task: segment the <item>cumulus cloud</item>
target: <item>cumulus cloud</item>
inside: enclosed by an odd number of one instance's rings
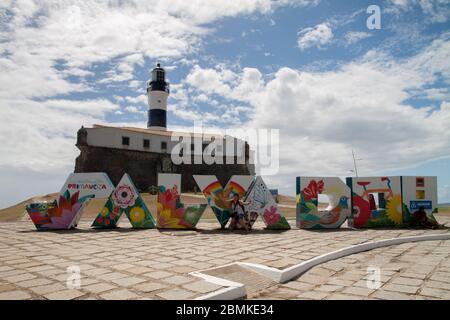
[[[333,38],[333,32],[330,23],[325,22],[317,25],[315,27],[305,28],[299,32],[299,37],[297,43],[298,47],[302,50],[304,50],[311,47],[315,47],[320,48],[327,44],[331,42]]]
[[[0,4],[1,21],[0,36],[1,41],[0,60],[0,97],[8,97],[19,96],[31,98],[38,97],[49,97],[59,94],[90,90],[86,85],[69,81],[65,76],[74,75],[82,77],[94,74],[90,67],[95,63],[109,62],[113,59],[119,59],[117,63],[113,63],[102,82],[114,82],[132,80],[135,65],[142,64],[144,58],[169,58],[180,57],[197,49],[202,36],[212,31],[204,26],[220,18],[259,12],[265,13],[284,5],[301,6],[318,3],[316,0],[285,0],[281,1],[261,0],[244,0],[237,3],[230,1],[208,1],[202,0],[188,1],[176,0],[168,2],[163,0],[118,2],[66,1],[46,1],[29,0],[25,1],[5,1]]]
[[[241,75],[229,69],[219,68],[203,68],[196,64],[183,82],[185,86],[184,88],[194,88],[201,93],[196,99],[208,100],[208,96],[204,94],[215,94],[225,96],[229,99],[234,99],[238,100],[249,99],[252,94],[256,93],[262,88],[263,82],[261,72],[255,68],[243,68]]]
[[[145,112],[140,110],[140,109],[135,106],[129,106],[125,107],[125,109],[127,112],[134,113],[142,114],[143,112],[145,115]]]
[[[226,83],[228,79],[230,71],[227,70],[220,72],[214,69],[203,69],[196,65],[186,78],[186,82],[192,85],[192,86],[200,88],[203,91],[207,93],[213,93],[221,95],[227,95],[230,91],[230,87]]]
[[[290,68],[280,68],[271,79],[264,81],[261,73],[255,69],[247,69],[235,74],[237,81],[216,85],[229,87],[229,98],[247,103],[253,110],[245,127],[280,129],[280,175],[266,178],[287,192],[294,190],[294,176],[303,174],[347,176],[352,166],[351,149],[364,159],[360,164],[361,174],[370,175],[415,165],[431,160],[450,157],[450,134],[448,127],[450,120],[450,102],[443,100],[433,106],[416,108],[408,103],[408,99],[414,98],[416,93],[433,86],[439,81],[450,82],[450,35],[446,34],[415,56],[403,61],[397,61],[388,55],[373,50],[360,59],[343,65],[337,70],[325,72],[303,72]],[[196,66],[196,73],[202,71]],[[218,79],[221,71],[216,71]],[[201,87],[194,88],[201,91]]]
[[[372,36],[373,35],[367,32],[362,32],[352,31],[345,34],[345,39],[347,44],[351,45],[360,41],[361,40],[365,39]]]
[[[135,96],[131,96],[119,97],[121,98],[129,103],[134,104],[147,105],[148,101],[147,102],[148,98],[146,94],[141,94],[143,95]]]
[[[68,163],[67,159],[74,159],[77,153],[74,144],[77,130],[83,125],[87,126],[104,121],[104,112],[116,110],[120,107],[104,99],[83,101],[57,100],[31,101],[24,99],[16,99],[12,101],[7,101],[0,109],[0,118],[3,123],[0,127],[0,142],[1,148],[0,167],[26,168],[38,171],[48,171],[62,168],[73,167],[73,163]]]
[[[450,0],[388,0],[388,5],[384,12],[390,13],[399,14],[413,10],[416,8],[420,8],[425,16],[425,21],[429,23],[444,23],[448,21],[450,17],[450,12],[449,8],[450,4]]]
[[[105,99],[75,100],[79,93],[98,93],[98,85],[120,83],[135,89],[141,83],[134,78],[136,66],[141,66],[147,59],[160,59],[166,61],[177,59],[181,64],[188,65],[192,63],[183,57],[196,52],[201,46],[202,37],[214,31],[209,24],[222,18],[257,13],[268,13],[281,6],[303,6],[316,4],[318,0],[244,0],[237,2],[231,1],[185,0],[107,1],[51,0],[47,1],[31,0],[9,0],[0,2],[0,173],[11,172],[10,168],[44,172],[59,170],[66,173],[73,170],[73,163],[78,151],[74,146],[76,131],[82,124],[86,126],[104,122],[109,114],[124,114],[119,105]],[[146,96],[116,99],[117,103],[146,104]],[[8,199],[0,199],[0,207],[5,206]]]
[[[104,98],[75,100],[70,94],[96,91],[96,83],[89,80],[94,76],[106,84],[119,83],[124,86],[137,87],[139,83],[134,77],[136,67],[142,65],[146,59],[178,60],[179,64],[193,69],[181,84],[171,86],[171,113],[192,121],[202,121],[220,126],[281,128],[281,175],[266,178],[269,183],[281,186],[281,191],[292,193],[295,174],[309,174],[346,175],[351,167],[351,148],[363,159],[360,170],[366,175],[450,155],[448,129],[450,106],[447,87],[450,81],[448,34],[415,56],[400,62],[378,51],[369,52],[360,60],[348,63],[333,71],[325,72],[310,72],[280,67],[274,74],[266,75],[256,68],[201,67],[195,59],[189,60],[184,57],[201,49],[203,37],[212,32],[211,23],[226,17],[270,12],[280,6],[301,6],[318,4],[318,0],[250,0],[234,1],[182,0],[166,1],[158,0],[121,2],[11,0],[0,2],[0,175],[7,181],[21,181],[32,184],[29,179],[46,179],[44,192],[57,191],[64,176],[72,170],[78,151],[74,146],[76,131],[82,125],[89,126],[95,123],[105,123],[109,114],[139,111],[137,105],[146,105],[146,95],[115,97],[116,104]],[[300,31],[297,46],[302,50],[312,47],[322,48],[334,40],[332,25],[326,22]],[[404,10],[409,10],[409,3],[418,5],[432,22],[448,21],[448,10],[438,10],[445,1],[391,0]],[[408,104],[408,99],[423,95],[435,98],[436,105],[417,109]],[[203,113],[189,105],[191,101],[215,105]],[[365,37],[363,33],[348,34],[347,41],[355,43]],[[9,200],[0,198],[0,207],[7,205]],[[125,125],[146,126],[144,121]],[[127,104],[129,109],[120,109],[118,103]],[[442,82],[440,86],[433,86],[437,78]],[[38,193],[37,183],[32,194]],[[247,114],[248,121],[240,119]],[[105,68],[95,68],[100,63]]]

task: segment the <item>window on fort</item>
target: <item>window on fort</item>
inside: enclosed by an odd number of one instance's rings
[[[143,142],[143,147],[147,149],[150,148],[150,140],[148,139],[144,139]]]
[[[130,144],[130,138],[125,136],[122,136],[122,145],[124,145],[129,146]]]
[[[161,150],[167,150],[167,142],[161,142]]]

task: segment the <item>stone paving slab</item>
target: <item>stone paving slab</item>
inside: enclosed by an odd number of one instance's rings
[[[294,229],[287,231],[265,231],[261,222],[255,224],[255,230],[248,234],[237,231],[219,230],[217,223],[201,222],[197,231],[143,230],[133,230],[128,222],[122,221],[119,228],[110,230],[95,230],[90,228],[91,220],[82,220],[76,230],[38,232],[29,220],[19,222],[0,223],[0,299],[12,298],[17,299],[192,299],[217,290],[217,286],[189,275],[189,272],[212,268],[239,261],[258,263],[278,268],[285,268],[321,254],[351,245],[374,240],[415,235],[443,233],[449,230],[351,230],[346,228],[330,231],[313,231]],[[442,263],[440,257],[449,254],[446,247],[422,244],[412,251],[413,260],[409,255],[400,261],[390,261],[386,268],[395,273],[412,261],[419,264],[416,268],[408,270],[403,276],[422,280],[429,276],[429,285],[423,288],[424,296],[442,295],[443,287],[436,287],[436,283],[450,283],[447,277],[449,265],[430,275],[429,263]],[[292,291],[301,290],[310,292],[307,285],[324,285],[338,273],[342,273],[341,282],[321,287],[321,292],[317,291],[316,298],[344,289],[331,286],[345,286],[346,282],[361,280],[364,274],[348,270],[348,266],[359,262],[356,258],[348,257],[303,277],[304,281],[297,286],[285,287],[282,297],[290,297]],[[81,288],[68,289],[66,283],[69,275],[67,267],[79,266],[81,273]],[[404,251],[380,250],[387,257],[394,257]],[[404,280],[398,280],[390,284],[397,286],[405,286]],[[400,293],[409,294],[405,288],[398,287]],[[355,296],[355,292],[347,292],[346,295]],[[388,286],[384,292],[392,292]]]

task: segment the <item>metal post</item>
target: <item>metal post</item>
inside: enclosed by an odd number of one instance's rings
[[[352,148],[352,154],[353,158],[354,166],[356,177],[358,177],[358,173],[357,168],[356,161],[354,153],[354,151]]]

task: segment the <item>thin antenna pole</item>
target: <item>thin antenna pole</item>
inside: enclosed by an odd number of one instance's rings
[[[358,173],[357,168],[356,161],[354,153],[354,151],[352,148],[352,154],[353,158],[354,166],[356,177],[358,177]]]

